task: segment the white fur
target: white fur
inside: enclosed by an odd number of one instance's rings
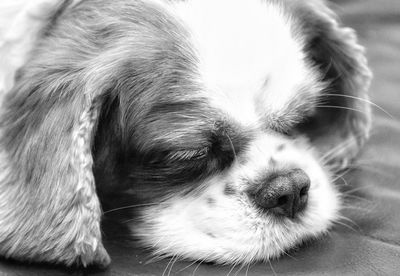
[[[311,67],[306,64],[305,55],[302,50],[302,40],[301,36],[294,37],[291,30],[292,21],[279,4],[258,0],[203,0],[199,1],[179,1],[174,4],[175,12],[192,35],[192,40],[200,58],[200,69],[201,81],[213,99],[215,104],[245,126],[258,124],[260,119],[268,120],[268,116],[287,112],[288,103],[300,93],[316,93],[320,90],[315,87],[319,77]],[[310,89],[301,91],[304,86]]]
[[[312,152],[303,141],[292,141],[282,137],[269,134],[260,134],[251,144],[244,158],[246,162],[237,161],[226,174],[217,176],[207,180],[203,183],[200,195],[196,193],[188,196],[176,196],[167,200],[159,206],[147,208],[143,214],[144,226],[139,227],[132,227],[137,235],[143,239],[145,246],[156,247],[156,254],[163,255],[174,255],[186,258],[217,262],[222,263],[249,262],[277,257],[285,250],[292,248],[308,238],[318,236],[326,231],[337,216],[339,203],[339,194],[331,184],[326,172],[321,168]],[[290,168],[300,168],[305,171],[311,180],[308,205],[304,214],[296,222],[289,219],[281,221],[256,209],[245,191],[260,173],[284,170]],[[233,196],[224,195],[223,190],[228,182],[239,192]],[[207,203],[208,198],[215,200],[215,206],[211,207]],[[285,145],[285,149],[281,151],[276,150],[281,145]],[[272,157],[275,161],[274,165],[269,164]]]

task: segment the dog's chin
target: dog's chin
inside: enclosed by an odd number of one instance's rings
[[[279,257],[283,253],[299,245],[306,240],[319,237],[327,231],[337,217],[340,204],[339,194],[331,182],[328,172],[321,166],[319,161],[304,141],[284,139],[280,136],[262,135],[252,142],[243,158],[235,161],[232,167],[221,173],[197,184],[198,188],[188,193],[177,193],[171,194],[155,205],[142,209],[141,218],[132,225],[132,231],[142,242],[144,246],[150,248],[156,256],[163,257],[170,256],[223,264],[247,263]],[[311,181],[308,197],[308,203],[305,209],[292,218],[276,215],[257,206],[247,192],[261,170],[266,170],[271,173],[288,169],[296,166],[306,172]]]

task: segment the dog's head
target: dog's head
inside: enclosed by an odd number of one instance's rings
[[[243,262],[273,258],[304,240],[323,234],[337,217],[340,207],[340,196],[334,185],[329,165],[342,165],[353,157],[367,135],[369,126],[368,108],[365,98],[370,76],[362,51],[351,30],[340,27],[331,11],[318,1],[268,1],[218,0],[153,2],[87,0],[73,7],[64,7],[43,31],[26,64],[17,74],[15,86],[5,99],[2,123],[5,154],[10,162],[9,174],[28,187],[48,193],[49,203],[55,197],[66,204],[51,204],[52,208],[61,209],[63,214],[70,212],[68,202],[60,195],[70,194],[69,187],[84,187],[95,180],[98,192],[103,196],[122,191],[132,196],[135,214],[131,227],[134,235],[159,255],[171,255],[222,263]],[[44,212],[46,206],[36,206],[35,212]],[[46,219],[48,227],[56,227]],[[96,196],[86,191],[84,196]]]

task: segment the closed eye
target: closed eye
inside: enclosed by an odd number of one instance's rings
[[[208,146],[204,148],[191,150],[181,150],[175,151],[170,153],[166,156],[169,161],[181,161],[198,160],[204,158],[208,155],[209,150]]]

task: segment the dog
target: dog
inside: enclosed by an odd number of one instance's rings
[[[340,192],[333,182],[335,172],[348,166],[368,137],[371,119],[367,93],[371,76],[364,53],[353,30],[343,27],[332,10],[323,1],[249,0],[78,0],[18,1],[27,8],[1,32],[1,142],[0,207],[0,255],[25,261],[107,266],[111,261],[102,243],[100,223],[103,214],[99,198],[106,198],[118,191],[131,196],[135,215],[130,226],[132,235],[157,256],[173,256],[222,264],[247,263],[275,258],[306,240],[323,236],[338,218],[341,206]]]

